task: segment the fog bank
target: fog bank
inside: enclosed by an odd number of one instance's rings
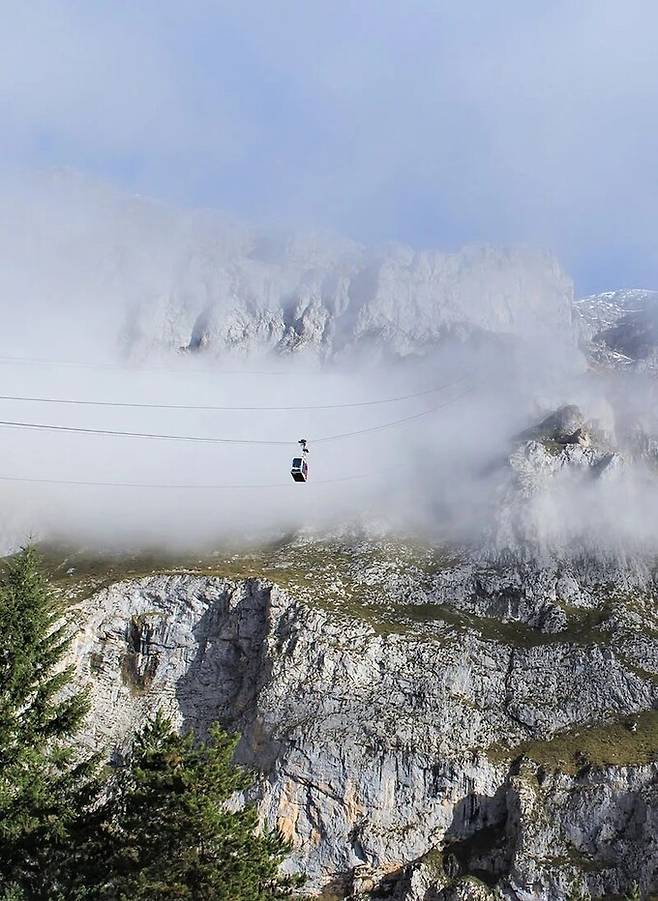
[[[321,529],[356,520],[378,521],[440,541],[477,542],[494,527],[501,488],[512,478],[505,462],[519,433],[563,403],[579,404],[587,420],[599,420],[611,446],[620,449],[651,409],[650,377],[627,382],[591,371],[578,345],[571,312],[572,285],[552,256],[522,249],[467,248],[457,253],[415,252],[402,246],[368,248],[334,236],[256,229],[207,211],[192,212],[125,195],[71,174],[48,174],[12,189],[0,230],[0,291],[4,327],[0,340],[1,394],[25,400],[0,400],[1,420],[90,432],[3,427],[1,486],[7,542],[27,533],[124,546],[160,542],[187,548],[308,527]],[[657,522],[653,486],[635,490],[638,474],[629,466],[627,488],[604,486],[562,489],[560,478],[551,478],[550,500],[532,500],[528,537],[540,543],[566,545],[579,533],[595,534],[605,545],[646,540]],[[310,483],[293,484],[288,470],[299,438],[310,440]],[[196,439],[182,440],[92,434],[94,430]],[[631,499],[625,516],[618,516],[620,493]]]

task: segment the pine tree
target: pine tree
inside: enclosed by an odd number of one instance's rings
[[[236,739],[215,726],[207,742],[197,742],[191,734],[178,735],[169,720],[160,713],[140,731],[121,777],[116,799],[116,817],[113,836],[104,845],[112,850],[98,868],[101,878],[98,897],[126,901],[163,901],[167,899],[193,899],[197,901],[276,901],[290,896],[298,879],[280,874],[279,867],[289,847],[277,831],[257,832],[257,814],[251,805],[232,811],[225,804],[233,792],[247,788],[251,782],[245,773],[231,762]]]
[[[69,887],[67,874],[75,871],[75,835],[80,833],[81,822],[99,788],[94,781],[96,762],[91,759],[78,760],[69,743],[79,728],[89,705],[86,693],[71,690],[72,669],[62,665],[70,641],[65,602],[56,599],[40,572],[35,550],[26,548],[10,562],[0,582],[0,897],[38,899],[75,898]]]
[[[73,742],[88,709],[88,695],[72,688],[72,669],[63,663],[71,639],[66,604],[55,597],[40,573],[36,553],[28,547],[11,562],[0,580],[0,901],[128,901],[176,899],[227,901],[276,901],[289,897],[299,881],[278,871],[289,846],[276,831],[258,832],[255,808],[229,809],[225,803],[234,792],[249,787],[250,778],[231,762],[236,740],[215,726],[206,743],[176,733],[170,721],[160,714],[140,732],[126,763],[110,783],[97,777],[97,760],[75,754]]]

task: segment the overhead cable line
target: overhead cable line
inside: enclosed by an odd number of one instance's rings
[[[366,434],[380,431],[416,420],[439,410],[461,399],[469,394],[472,389],[469,390],[443,403],[433,407],[405,417],[375,426],[370,427],[350,432],[336,434],[317,438],[309,439],[314,444],[338,440],[346,439]]]
[[[137,432],[67,426],[40,423],[0,420],[0,427],[79,434],[146,439],[181,441],[199,443],[239,445],[291,446],[297,439],[280,440],[228,438]],[[414,414],[374,426],[349,432],[311,438],[307,439],[314,444],[345,439],[401,425],[428,415],[460,399],[470,392],[469,390],[443,403]]]
[[[143,489],[194,490],[255,489],[288,488],[295,486],[293,482],[284,482],[260,484],[237,483],[231,484],[201,484],[151,483],[111,481],[97,481],[39,478],[4,476],[0,476],[0,482],[62,485],[67,486],[100,487]],[[378,473],[364,473],[354,475],[321,480],[314,480],[311,485],[322,485],[373,478]]]
[[[240,412],[244,411],[259,412],[285,412],[340,409],[380,405],[408,400],[439,392],[464,380],[459,379],[451,382],[413,393],[391,397],[357,402],[293,406],[233,406],[197,405],[162,403],[107,401],[11,395],[0,395],[0,401],[40,403],[46,404],[114,408],[147,409],[176,410],[207,412]]]
[[[14,365],[49,366],[71,368],[83,368],[95,370],[123,371],[133,373],[160,373],[216,375],[230,374],[245,375],[284,375],[289,374],[284,370],[236,369],[215,369],[199,367],[189,367],[185,364],[178,368],[172,367],[142,367],[135,365],[122,365],[118,364],[57,360],[41,358],[29,358],[6,356],[0,356],[0,364]]]

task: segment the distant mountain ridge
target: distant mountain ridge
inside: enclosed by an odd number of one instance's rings
[[[550,254],[523,248],[502,249],[474,245],[452,253],[399,246],[368,248],[346,239],[312,232],[305,235],[246,227],[209,212],[178,210],[67,174],[44,179],[35,192],[9,198],[5,224],[0,223],[0,256],[8,265],[0,274],[0,296],[14,299],[29,314],[33,326],[35,307],[41,322],[52,316],[53,330],[44,326],[44,343],[62,319],[78,321],[84,338],[95,332],[99,341],[117,341],[124,355],[140,358],[158,352],[205,351],[210,355],[308,352],[327,360],[364,349],[398,357],[420,354],[452,334],[571,335],[572,282]]]
[[[639,289],[628,289],[600,293],[577,300],[574,304],[574,318],[581,346],[594,362],[617,369],[623,368],[658,369],[658,291]]]
[[[188,260],[182,279],[169,294],[137,306],[129,331],[148,340],[149,332],[161,344],[215,353],[272,350],[281,353],[311,351],[326,359],[367,348],[400,357],[418,354],[455,332],[531,335],[546,329],[566,335],[570,326],[571,283],[549,256],[521,251],[497,251],[490,248],[467,248],[457,253],[418,252],[398,247],[376,254],[360,249],[356,255],[339,255],[319,266],[306,259],[295,259],[290,247],[276,263],[247,255],[210,260],[202,277],[195,256]],[[189,279],[203,283],[205,290],[190,290]]]

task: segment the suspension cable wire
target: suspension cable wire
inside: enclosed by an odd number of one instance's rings
[[[255,489],[266,489],[294,487],[295,483],[291,481],[260,484],[239,483],[229,484],[211,484],[149,483],[113,481],[98,481],[40,478],[6,476],[0,475],[0,482],[61,485],[66,486],[101,487],[142,489],[193,490]],[[373,478],[380,473],[364,473],[329,479],[313,480],[310,485],[324,485]]]
[[[229,406],[174,404],[162,403],[106,401],[10,395],[0,395],[0,401],[40,403],[45,404],[115,408],[174,410],[208,412],[241,412],[245,411],[256,412],[286,412],[339,409],[382,405],[417,398],[442,391],[463,381],[461,378],[418,392],[386,398],[357,402],[293,406]]]
[[[160,373],[216,375],[230,374],[235,375],[290,375],[286,370],[234,369],[214,369],[199,367],[188,367],[185,363],[178,368],[172,367],[143,367],[135,365],[126,365],[80,361],[73,361],[39,358],[0,356],[0,365],[22,365],[54,367],[75,368],[110,371],[121,371],[133,373]]]
[[[245,439],[165,434],[90,428],[5,420],[0,420],[0,427],[41,431],[49,431],[78,434],[158,440],[166,440],[213,444],[279,446],[288,446],[297,443],[297,439],[281,440],[255,439]],[[394,427],[424,417],[457,401],[471,392],[471,387],[467,391],[447,401],[415,414],[370,427],[349,432],[307,439],[312,444],[345,439]]]
[[[292,440],[284,441],[212,437],[137,432],[55,425],[49,424],[0,420],[0,427],[40,431],[47,431],[113,437],[179,441],[212,444],[288,446],[296,442]]]
[[[407,423],[416,420],[450,405],[461,399],[471,393],[472,387],[461,394],[433,407],[405,417],[375,426],[354,431],[309,439],[309,443],[317,444],[318,443],[346,439],[359,436],[368,433],[376,432]]]

